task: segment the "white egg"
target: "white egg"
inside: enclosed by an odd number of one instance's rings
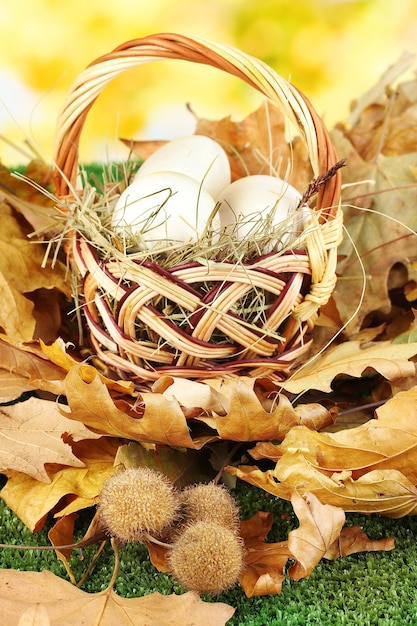
[[[218,212],[221,230],[239,240],[251,237],[260,232],[260,221],[270,218],[272,229],[282,224],[282,230],[280,241],[276,243],[278,249],[282,249],[297,232],[305,219],[305,215],[301,210],[300,215],[301,219],[294,220],[288,219],[298,206],[302,196],[296,189],[287,182],[277,177],[265,175],[250,175],[237,180],[230,184],[217,196],[217,201],[221,203]]]
[[[209,137],[201,135],[192,135],[172,140],[153,153],[141,166],[135,176],[135,180],[148,174],[160,171],[174,171],[195,178],[214,198],[226,186],[231,182],[230,164],[226,153],[217,142]]]
[[[140,177],[127,187],[119,197],[112,215],[111,226],[114,232],[136,247],[155,251],[162,248],[180,243],[195,242],[204,232],[215,205],[214,199],[198,182],[187,176],[174,172],[159,172]],[[219,221],[216,215],[213,221],[212,228],[219,232]]]

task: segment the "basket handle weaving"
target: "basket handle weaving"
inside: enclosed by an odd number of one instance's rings
[[[265,63],[230,46],[203,39],[168,33],[149,36],[128,41],[92,62],[79,75],[73,84],[58,117],[54,153],[56,193],[62,198],[69,194],[70,186],[76,181],[80,137],[88,112],[105,86],[121,73],[136,66],[159,60],[174,59],[209,65],[224,71],[241,79],[256,89],[281,109],[285,116],[298,128],[307,147],[314,177],[324,176],[335,167],[335,174],[326,178],[318,191],[316,209],[320,211],[321,221],[325,221],[335,216],[339,205],[341,181],[340,171],[336,166],[338,158],[327,129],[307,98],[293,85],[278,75]]]

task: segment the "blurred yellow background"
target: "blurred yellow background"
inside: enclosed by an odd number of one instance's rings
[[[66,0],[0,0],[0,134],[9,141],[23,147],[27,138],[46,159],[51,159],[56,117],[69,87],[80,71],[92,60],[129,39],[159,32],[177,32],[187,35],[195,35],[234,45],[265,61],[284,77],[289,79],[307,95],[330,127],[347,116],[350,102],[372,86],[387,67],[395,62],[404,50],[415,52],[417,37],[417,2],[413,0],[246,0]],[[167,138],[192,131],[191,118],[184,107],[188,101],[196,114],[217,119],[230,114],[237,119],[252,111],[259,103],[258,96],[248,87],[216,70],[172,61],[152,64],[129,71],[109,86],[91,111],[83,133],[80,156],[85,160],[123,157],[123,150],[117,140],[117,136]],[[25,162],[23,155],[4,141],[0,141],[0,160],[8,165]]]

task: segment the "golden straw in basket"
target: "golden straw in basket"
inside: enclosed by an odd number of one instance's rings
[[[264,63],[230,46],[174,34],[160,34],[130,41],[94,61],[78,76],[69,93],[58,119],[55,154],[57,196],[68,199],[69,211],[76,199],[70,195],[78,175],[78,152],[80,137],[87,114],[104,87],[114,78],[126,70],[155,60],[174,59],[209,65],[238,77],[256,89],[283,112],[287,120],[295,125],[307,148],[316,184],[314,211],[301,236],[302,246],[290,250],[271,252],[241,263],[227,262],[223,258],[199,259],[167,266],[152,258],[135,261],[115,249],[114,255],[101,253],[101,249],[89,234],[89,230],[76,229],[70,249],[70,256],[82,281],[79,296],[93,349],[104,362],[119,375],[137,382],[154,381],[164,375],[200,379],[233,375],[270,378],[277,381],[285,379],[294,363],[307,353],[318,310],[331,296],[336,280],[337,247],[341,240],[342,224],[340,205],[341,179],[337,155],[325,126],[306,97]],[[260,291],[265,295],[263,312],[253,321],[241,314],[237,303],[250,302]],[[166,310],[175,310],[177,315],[169,316]],[[98,238],[105,236],[96,228]]]

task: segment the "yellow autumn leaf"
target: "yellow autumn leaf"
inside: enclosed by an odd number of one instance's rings
[[[81,363],[70,355],[66,349],[61,339],[57,339],[50,345],[45,344],[41,338],[39,342],[42,353],[49,358],[52,363],[60,367],[67,372],[75,365],[79,365]],[[107,388],[122,393],[132,395],[134,392],[134,385],[132,381],[114,380],[106,377],[99,373],[98,374],[102,381],[106,384]],[[83,373],[84,379],[88,382],[96,376],[97,372],[92,366],[84,366],[80,371]]]
[[[83,466],[79,468],[71,467],[51,466],[49,475],[50,483],[40,482],[30,476],[14,470],[7,470],[3,472],[9,479],[0,494],[6,503],[18,516],[28,528],[34,532],[42,528],[48,513],[66,496],[70,496],[72,507],[71,511],[65,510],[65,501],[61,502],[61,511],[57,511],[58,515],[94,505],[97,501],[104,481],[114,470],[114,459],[121,440],[109,438],[102,438],[94,441],[84,440],[72,446]],[[74,504],[76,497],[78,502]]]
[[[367,473],[355,480],[349,471],[334,473],[330,476],[313,467],[305,458],[300,450],[285,453],[274,470],[262,471],[258,468],[251,466],[230,467],[226,470],[231,474],[276,496],[290,501],[293,494],[297,490],[300,494],[311,492],[324,504],[328,504],[342,508],[345,512],[372,513],[378,513],[394,518],[417,513],[417,489],[413,483],[397,470],[374,470]]]
[[[289,569],[288,574],[292,579],[297,580],[308,576],[330,548],[338,539],[345,521],[344,511],[339,507],[321,503],[319,499],[313,494],[308,492],[302,497],[299,492],[294,491],[291,500],[294,511],[300,521],[299,527],[291,531],[288,536],[288,547],[296,561]]]
[[[393,469],[398,470],[413,483],[417,483],[417,385],[404,392],[400,392],[376,410],[376,417],[357,427],[343,430],[333,433],[317,432],[301,426],[291,429],[281,444],[265,443],[258,443],[251,452],[254,459],[267,458],[278,462],[288,452],[300,450],[310,466],[327,473],[349,471],[355,479],[372,470]]]
[[[373,369],[390,381],[413,376],[415,372],[415,365],[408,360],[417,354],[417,343],[401,344],[394,344],[388,341],[375,342],[365,347],[358,341],[348,341],[329,349],[300,368],[286,381],[280,384],[283,388],[292,393],[301,393],[311,389],[327,392],[331,392],[331,383],[337,375],[343,374],[358,378],[368,369]]]
[[[70,435],[73,440],[79,440],[98,439],[98,435],[89,430],[83,425],[67,419],[59,409],[58,403],[32,397],[27,400],[0,408],[0,469],[15,470],[28,475],[39,481],[49,483],[50,479],[45,466],[51,463],[76,467],[83,467],[84,463],[75,456],[69,444],[64,441],[64,437]]]
[[[224,626],[236,610],[224,603],[211,603],[203,602],[196,593],[190,592],[180,595],[163,595],[156,592],[140,598],[124,598],[114,592],[111,587],[95,594],[86,592],[46,570],[42,572],[26,572],[11,570],[2,570],[0,574],[0,602],[2,609],[2,626],[11,626],[29,624],[43,626],[73,626],[81,624],[108,626],[149,626],[176,626],[183,623],[184,615],[189,624],[206,624],[212,626]]]
[[[37,348],[37,344],[23,344],[9,340],[4,334],[0,334],[0,373],[2,381],[2,393],[10,395],[4,401],[15,399],[24,391],[35,390],[46,391],[56,395],[64,393],[64,380],[66,372],[43,357]]]
[[[69,371],[65,382],[66,392],[69,408],[68,417],[82,422],[86,425],[100,432],[117,437],[123,437],[138,441],[192,448],[201,447],[202,443],[198,444],[194,443],[190,435],[186,419],[177,401],[166,400],[162,395],[149,392],[142,394],[141,399],[145,408],[141,411],[140,407],[136,408],[125,402],[120,402],[119,406],[124,408],[124,411],[115,404],[108,391],[98,374],[92,367],[83,365],[74,365]],[[88,383],[82,373],[87,367],[92,375]],[[207,436],[206,441],[211,438]]]

